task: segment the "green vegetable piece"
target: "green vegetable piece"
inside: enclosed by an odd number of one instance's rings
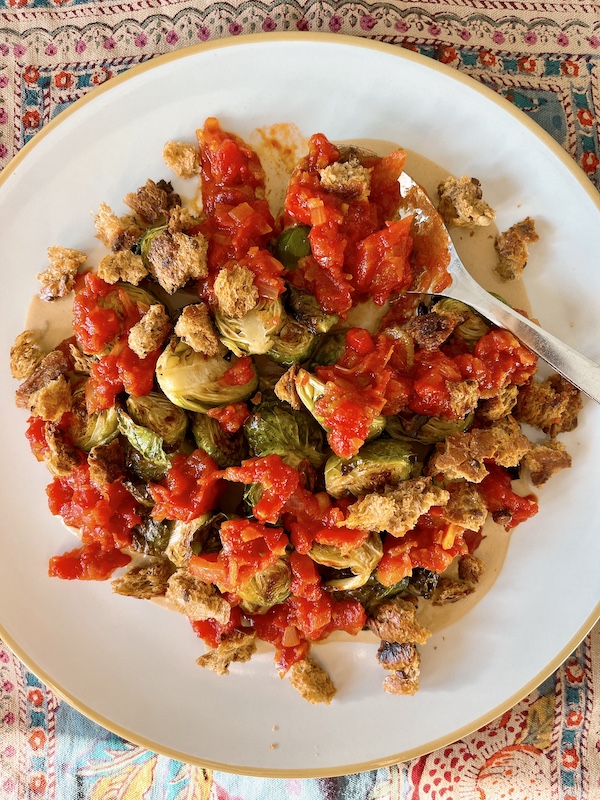
[[[329,458],[325,466],[325,483],[327,492],[336,498],[348,495],[357,496],[381,490],[384,486],[397,484],[401,481],[411,478],[420,472],[422,465],[413,446],[408,442],[395,441],[391,439],[379,439],[364,445],[357,454],[346,460],[334,455]]]
[[[312,358],[312,364],[322,366],[329,366],[336,363],[345,351],[346,339],[346,331],[331,332],[321,337],[314,354]]]
[[[309,359],[318,341],[317,336],[306,327],[292,318],[286,316],[279,330],[272,338],[272,345],[266,355],[279,365],[288,367],[296,363],[301,363]]]
[[[275,257],[288,269],[292,269],[296,267],[299,260],[311,254],[311,248],[309,239],[310,227],[303,225],[297,225],[286,228],[282,231],[277,240],[275,248]]]
[[[169,542],[170,534],[166,522],[159,522],[148,516],[142,523],[134,527],[132,531],[132,549],[137,552],[152,556],[163,554]]]
[[[108,409],[88,414],[86,409],[85,394],[85,384],[81,384],[73,391],[73,408],[72,421],[69,426],[68,431],[74,446],[86,452],[90,452],[93,448],[110,442],[118,434],[117,415],[116,408],[113,406]]]
[[[315,297],[306,291],[297,288],[293,286],[288,286],[288,303],[291,315],[301,324],[303,325],[314,334],[322,334],[326,333],[339,321],[339,317],[334,314],[328,314],[323,311]]]
[[[347,591],[357,589],[365,585],[376,568],[383,555],[383,547],[380,535],[376,533],[370,533],[368,539],[359,547],[347,552],[333,546],[314,543],[308,554],[316,563],[340,570],[348,570],[353,574],[337,578],[333,578],[324,582],[324,586],[328,588]]]
[[[264,614],[273,606],[284,602],[290,594],[292,577],[290,568],[287,562],[281,558],[274,565],[267,569],[257,573],[242,586],[236,589],[236,593],[241,600],[240,606],[246,613],[255,614]]]
[[[405,577],[399,582],[389,587],[382,586],[373,575],[359,588],[348,591],[334,592],[334,598],[341,599],[347,597],[357,600],[361,603],[369,615],[373,615],[379,605],[384,601],[405,593],[409,585],[410,577]]]
[[[279,455],[285,463],[294,468],[298,468],[306,460],[315,468],[320,468],[326,459],[323,453],[324,441],[322,429],[315,423],[314,419],[304,412],[295,410],[290,406],[277,400],[274,396],[268,396],[255,407],[251,416],[244,425],[244,432],[252,454],[256,456]]]
[[[130,416],[135,423],[149,429],[161,437],[165,446],[172,449],[177,447],[185,437],[188,425],[188,417],[185,411],[173,403],[161,393],[154,391],[148,395],[138,397],[128,396],[126,403],[127,410]]]
[[[192,421],[192,431],[197,447],[203,450],[210,455],[221,469],[238,464],[247,456],[247,447],[245,437],[241,430],[234,434],[224,431],[219,422],[203,413],[194,413]]]
[[[170,464],[170,459],[163,450],[163,438],[150,429],[135,423],[129,415],[120,408],[117,408],[118,431],[126,438],[133,449],[137,451],[147,465],[151,466],[155,474],[163,476]]]
[[[284,313],[281,301],[279,297],[274,300],[260,299],[257,305],[240,318],[228,317],[216,309],[214,318],[221,340],[226,347],[238,356],[253,354],[257,355],[267,353],[273,345],[273,338],[279,330],[283,321]]]
[[[176,567],[181,568],[186,567],[193,552],[192,543],[197,532],[203,529],[212,518],[211,514],[207,513],[189,522],[176,520],[167,522],[169,538],[165,550],[165,554],[173,563]]]
[[[205,412],[212,408],[246,400],[255,392],[258,385],[258,376],[253,366],[252,377],[245,385],[230,384],[222,379],[229,368],[236,362],[233,358],[231,363],[220,355],[209,357],[195,351],[181,340],[174,337],[159,358],[157,363],[156,375],[159,386],[170,401],[180,407],[191,411]]]
[[[439,418],[416,415],[411,420],[404,420],[399,417],[390,417],[386,419],[385,430],[387,435],[398,441],[406,440],[407,437],[427,445],[443,441],[454,433],[464,432],[472,426],[475,414],[471,413],[461,420],[448,420]]]

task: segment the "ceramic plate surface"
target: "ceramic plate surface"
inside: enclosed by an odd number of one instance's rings
[[[311,776],[350,773],[414,757],[463,736],[513,705],[565,659],[598,617],[600,551],[597,454],[600,449],[600,408],[586,401],[576,431],[563,437],[575,463],[539,492],[541,512],[513,533],[504,567],[492,590],[462,619],[434,636],[422,650],[421,690],[415,697],[394,697],[381,691],[382,671],[375,661],[375,644],[347,640],[319,647],[318,654],[339,689],[332,706],[310,706],[276,673],[271,652],[264,652],[222,678],[194,664],[204,648],[184,617],[147,603],[114,595],[107,583],[65,582],[47,577],[48,557],[76,546],[70,534],[47,510],[44,491],[49,475],[31,456],[24,436],[25,414],[15,408],[7,362],[9,345],[23,328],[27,304],[38,288],[35,275],[46,267],[46,247],[57,244],[89,251],[96,247],[92,214],[103,200],[123,214],[122,197],[151,178],[169,177],[160,156],[165,141],[190,141],[207,116],[218,116],[224,128],[245,136],[259,126],[293,122],[306,135],[320,130],[333,140],[372,138],[394,141],[420,153],[458,175],[475,175],[482,183],[501,230],[529,214],[535,218],[541,239],[533,249],[525,280],[535,315],[547,329],[596,360],[600,360],[600,269],[600,212],[594,188],[557,145],[528,119],[485,88],[433,62],[400,49],[342,37],[283,35],[224,41],[159,58],[93,92],[49,125],[5,170],[0,185],[2,300],[2,456],[0,463],[3,520],[0,535],[0,634],[33,671],[85,714],[128,739],[180,759],[224,770],[267,776]]]

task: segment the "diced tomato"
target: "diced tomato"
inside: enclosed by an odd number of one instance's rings
[[[212,458],[200,448],[188,456],[179,453],[174,457],[164,479],[158,483],[149,484],[150,492],[155,502],[152,512],[153,518],[159,521],[167,519],[189,522],[214,509],[223,488],[217,466]]]
[[[505,330],[492,329],[478,340],[472,354],[464,354],[456,356],[455,361],[464,378],[473,378],[478,382],[482,397],[491,397],[496,395],[501,388],[509,384],[521,385],[531,378],[537,368],[537,357],[523,345],[509,332]]]
[[[117,549],[106,551],[97,543],[88,543],[79,548],[59,556],[52,557],[50,560],[48,573],[50,577],[56,577],[67,580],[77,579],[82,580],[107,580],[116,569],[127,565],[131,561],[131,557]]]
[[[292,572],[291,593],[297,597],[301,597],[310,600],[317,600],[320,596],[322,591],[321,586],[321,579],[316,567],[315,563],[308,555],[302,554],[293,550],[290,554],[289,561]]]
[[[224,386],[239,386],[249,384],[255,377],[255,371],[252,359],[249,355],[240,358],[231,366],[227,370],[220,379]]]
[[[230,404],[224,407],[209,409],[207,415],[217,420],[222,430],[228,433],[234,434],[239,430],[249,417],[250,413],[247,404],[242,402]]]
[[[450,394],[446,381],[459,381],[463,378],[455,361],[438,350],[431,351],[421,350],[415,354],[413,381],[413,393],[408,405],[410,409],[416,413],[430,416],[446,418],[451,417],[453,413],[450,404]]]
[[[99,486],[91,482],[87,463],[84,463],[65,476],[55,478],[47,488],[47,492],[50,511],[55,515],[60,515],[65,523],[80,530],[83,543],[96,543],[106,551],[129,546],[131,542],[131,530],[142,521],[137,512],[137,501],[120,482],[106,484]]]
[[[254,273],[254,283],[257,288],[260,297],[269,300],[275,299],[286,290],[286,286],[282,276],[285,270],[282,264],[265,249],[257,247],[251,247],[248,251],[246,256],[239,261],[239,265],[247,267]]]
[[[510,473],[504,468],[498,465],[486,462],[486,467],[489,473],[477,487],[482,495],[491,514],[502,523],[507,531],[533,516],[538,512],[538,504],[533,493],[523,497],[515,493],[512,488]]]
[[[38,461],[43,461],[44,455],[49,449],[46,438],[46,421],[39,417],[32,416],[28,420],[28,426],[26,432],[26,437],[29,443],[32,452]]]
[[[264,457],[259,457],[243,461],[240,467],[229,467],[222,473],[226,480],[247,484],[258,483],[262,486],[262,494],[260,499],[253,509],[254,516],[262,522],[276,523],[287,501],[300,485],[300,476],[298,472],[284,463],[280,456],[275,454]]]
[[[202,640],[212,648],[216,648],[225,637],[229,635],[234,631],[242,627],[242,616],[239,607],[232,607],[229,620],[226,624],[222,625],[214,619],[192,621],[191,624],[194,631]]]
[[[371,234],[357,244],[347,262],[347,266],[353,277],[352,286],[358,294],[371,296],[376,304],[383,305],[393,293],[400,294],[410,286],[412,275],[409,259],[412,248],[412,239],[409,233],[413,217],[407,217],[398,221],[386,223],[386,227]]]

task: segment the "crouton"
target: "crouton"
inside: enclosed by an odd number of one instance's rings
[[[119,281],[124,281],[134,285],[138,285],[142,279],[149,274],[140,255],[136,255],[130,250],[120,250],[106,255],[101,259],[98,268],[98,274],[101,279],[110,284],[114,284]]]
[[[472,585],[462,580],[457,580],[446,577],[441,577],[439,581],[433,601],[433,605],[440,606],[456,602],[471,594],[474,590]]]
[[[163,148],[163,158],[167,167],[173,171],[177,176],[183,179],[190,179],[199,173],[199,152],[198,147],[191,144],[173,141],[168,141]]]
[[[241,663],[249,660],[256,650],[256,634],[252,631],[245,632],[237,630],[222,638],[217,648],[210,650],[198,658],[196,663],[200,666],[207,668],[219,675],[229,674],[229,667],[231,663]]]
[[[98,238],[107,247],[112,251],[128,251],[142,236],[143,230],[133,216],[129,215],[117,216],[106,203],[101,203],[97,212],[94,216],[94,222]]]
[[[170,233],[180,232],[187,232],[198,225],[201,221],[201,219],[193,214],[189,209],[181,206],[176,206],[170,210],[167,226]]]
[[[49,449],[44,453],[44,461],[47,467],[52,474],[58,477],[64,476],[68,474],[81,463],[81,458],[78,452],[67,440],[64,433],[55,422],[48,422],[45,426],[44,436]]]
[[[73,371],[79,374],[91,375],[91,366],[96,360],[94,357],[83,353],[75,344],[71,343],[69,345],[69,352],[72,363]]]
[[[22,381],[26,380],[34,371],[45,355],[35,339],[34,333],[30,330],[25,330],[17,336],[10,350],[10,367],[13,378]]]
[[[406,330],[411,336],[419,347],[424,350],[436,350],[443,344],[463,318],[460,314],[433,310],[428,313],[417,316],[412,319],[406,327]]]
[[[413,602],[397,597],[382,602],[376,609],[372,616],[368,618],[367,625],[379,638],[387,642],[418,644],[425,644],[432,633],[421,625],[416,618],[416,607]]]
[[[339,195],[345,199],[367,200],[370,193],[371,170],[361,165],[357,158],[353,157],[346,161],[339,161],[319,170],[321,188],[325,190]]]
[[[555,374],[541,382],[534,381],[521,387],[518,394],[517,401],[514,411],[514,417],[522,423],[528,424],[538,428],[553,438],[560,433],[573,430],[577,425],[577,416],[583,406],[579,390],[559,375]]]
[[[401,643],[382,641],[377,653],[378,661],[383,668],[391,672],[383,682],[383,689],[389,693],[403,695],[414,695],[419,687],[420,663],[420,655],[415,645],[411,643]]]
[[[148,599],[165,595],[169,578],[174,570],[167,558],[153,558],[147,563],[130,569],[124,575],[117,578],[112,581],[113,590],[118,594],[143,599]]]
[[[450,408],[455,419],[462,419],[472,412],[477,406],[480,396],[478,381],[471,379],[461,381],[447,381],[446,384],[450,397]]]
[[[539,236],[535,229],[535,223],[532,218],[528,217],[509,228],[506,232],[501,233],[495,240],[495,247],[498,254],[498,260],[495,269],[499,276],[506,281],[521,277],[529,256],[527,244],[539,241]]]
[[[31,374],[19,387],[16,392],[16,407],[28,409],[32,415],[40,417],[45,420],[55,422],[59,421],[63,413],[70,410],[72,402],[70,385],[64,376],[70,369],[69,359],[59,350],[54,350],[42,359]]]
[[[458,574],[460,579],[474,584],[478,583],[484,571],[484,564],[481,559],[471,554],[461,555],[458,561]]]
[[[41,285],[40,298],[46,301],[51,301],[69,294],[74,287],[76,277],[78,270],[87,260],[87,255],[80,251],[59,246],[49,247],[47,253],[50,266],[36,276]]]
[[[254,274],[249,268],[239,265],[235,265],[231,268],[220,269],[214,283],[214,292],[218,309],[224,316],[236,318],[240,318],[257,305],[259,298],[258,290],[254,282]]]
[[[453,434],[444,441],[437,444],[436,449],[426,466],[426,474],[430,475],[443,474],[447,480],[459,480],[464,479],[472,483],[480,483],[488,473],[484,463],[485,459],[492,459],[502,466],[516,466],[532,445],[511,416],[494,423],[489,429],[473,429],[467,432]]]
[[[207,356],[216,356],[221,348],[221,343],[216,331],[206,304],[199,303],[190,305],[184,307],[175,325],[175,334],[194,350]]]
[[[499,390],[498,394],[494,397],[481,400],[477,408],[477,415],[482,419],[489,422],[495,422],[509,415],[512,411],[517,401],[519,387],[514,384],[509,384]]]
[[[128,339],[129,346],[141,359],[145,358],[163,344],[171,332],[172,324],[162,304],[152,304],[138,322],[129,330]]]
[[[165,220],[171,208],[181,204],[181,198],[174,192],[171,184],[162,180],[157,183],[148,178],[145,185],[141,187],[135,192],[126,195],[124,201],[144,223],[152,225]]]
[[[485,522],[488,512],[486,504],[475,485],[464,481],[459,481],[452,485],[448,502],[441,512],[442,518],[446,521],[471,531],[479,531]]]
[[[572,467],[572,460],[570,455],[563,444],[557,440],[550,440],[552,441],[536,445],[532,449],[523,459],[522,465],[529,469],[532,484],[537,487],[542,485],[547,482],[552,475],[564,469]]]
[[[465,176],[460,178],[450,177],[440,183],[438,187],[439,204],[438,211],[447,225],[471,228],[489,225],[496,218],[493,210],[482,198],[482,190],[480,182],[475,178]]]
[[[329,675],[311,656],[293,664],[290,668],[288,674],[290,682],[300,693],[304,699],[313,704],[323,703],[330,704],[336,693],[336,689]]]
[[[125,453],[118,439],[114,439],[112,442],[95,446],[90,451],[87,458],[89,469],[90,481],[100,486],[107,484],[113,483],[126,477],[125,457]]]
[[[193,620],[199,620],[214,619],[224,626],[229,621],[230,613],[230,605],[217,591],[214,586],[205,583],[192,575],[184,569],[179,569],[169,579],[166,596],[174,605],[179,612],[184,614]]]
[[[414,527],[420,516],[434,506],[445,506],[450,496],[446,490],[433,484],[431,478],[418,478],[403,481],[395,487],[386,487],[384,494],[370,493],[348,507],[346,518],[337,525],[361,530],[378,531],[386,531],[395,536],[402,536]]]
[[[206,239],[202,235],[190,236],[181,232],[170,233],[166,231],[153,238],[147,256],[150,271],[158,281],[162,288],[170,294],[183,287],[191,280],[205,277],[207,273],[207,255],[208,245]]]
[[[293,364],[278,380],[274,387],[274,392],[277,398],[283,402],[289,403],[293,409],[298,410],[302,409],[302,403],[296,387],[296,378],[300,372],[298,364]]]

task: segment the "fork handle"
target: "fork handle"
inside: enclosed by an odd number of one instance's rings
[[[579,389],[600,404],[600,365],[569,346],[490,294],[473,279],[469,277],[455,276],[452,286],[443,293],[460,300],[471,306],[495,324],[510,331],[526,346]]]

